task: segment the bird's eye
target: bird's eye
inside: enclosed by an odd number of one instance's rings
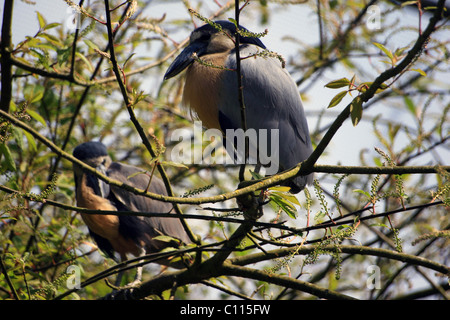
[[[204,34],[197,40],[203,42],[208,42],[210,40],[211,36],[210,34]]]
[[[207,33],[193,33],[190,40],[191,43],[196,42],[208,42],[210,40],[211,36],[211,34]]]

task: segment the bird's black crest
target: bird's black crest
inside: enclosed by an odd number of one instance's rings
[[[74,149],[73,154],[76,158],[82,161],[86,159],[89,159],[108,155],[106,147],[103,143],[94,141],[89,141],[91,142],[86,142],[81,144]]]
[[[229,21],[225,20],[218,20],[213,22],[223,28],[223,30],[228,32],[229,33],[234,36],[236,32],[236,28],[235,24]],[[250,37],[240,36],[240,42],[243,43],[253,44],[258,46],[264,49],[266,48],[265,46],[259,38],[254,37]],[[206,24],[196,29],[195,31],[199,31],[203,33],[208,33],[212,34],[218,32],[217,28],[212,25],[208,24]],[[239,25],[239,28],[243,30],[248,31],[249,30]]]

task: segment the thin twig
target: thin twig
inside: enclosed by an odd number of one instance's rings
[[[377,90],[381,88],[382,84],[388,80],[395,77],[409,67],[411,63],[415,61],[422,52],[424,46],[428,43],[431,33],[435,31],[435,27],[442,17],[441,15],[445,1],[446,0],[439,0],[436,11],[432,17],[426,29],[418,38],[413,47],[408,52],[406,56],[395,66],[385,71],[379,75],[365,92],[360,95],[360,99],[364,103],[370,100],[375,94]],[[308,174],[333,137],[345,120],[349,118],[352,105],[350,102],[333,123],[309,158],[305,162],[305,174]]]
[[[11,52],[13,48],[12,45],[12,28],[13,6],[13,0],[5,0],[4,4],[3,13],[3,18],[1,34],[1,42],[0,46],[1,60],[0,59],[1,67],[1,87],[0,108],[2,111],[9,112],[9,109],[12,96],[12,75]]]
[[[241,10],[239,7],[239,0],[235,0],[235,19],[236,23],[235,44],[236,73],[237,80],[238,100],[240,109],[241,121],[241,126],[244,132],[247,132],[246,109],[245,106],[243,87],[242,80],[241,66],[240,47],[240,35],[238,31],[239,25],[240,14]],[[249,153],[249,140],[246,134],[244,140],[245,147],[244,154],[244,163],[240,166],[239,177],[240,182],[245,180],[244,174]]]
[[[5,265],[3,261],[3,255],[4,254],[0,255],[0,267],[5,279],[5,280],[9,287],[15,300],[20,300],[19,296],[17,292],[11,279],[8,274],[8,270],[7,270]]]
[[[355,245],[329,245],[320,247],[322,250],[332,252],[337,251],[348,254],[361,254],[382,257],[404,262],[410,264],[424,267],[446,275],[450,275],[450,267],[422,257],[411,254],[402,253],[392,250]],[[277,258],[290,255],[294,252],[299,255],[304,255],[312,252],[317,249],[315,246],[304,246],[300,248],[285,248],[268,251],[267,253],[258,253],[245,255],[230,259],[230,263],[236,265],[245,265],[257,263],[272,258]]]
[[[124,83],[124,75],[119,69],[118,63],[115,55],[111,16],[109,6],[109,1],[105,0],[105,12],[107,20],[107,27],[108,37],[110,56],[110,60],[125,103],[127,109],[129,113],[130,118],[139,134],[142,141],[152,157],[152,158],[156,157],[156,154],[142,127],[134,114],[132,103],[128,95],[128,93]],[[174,209],[191,241],[197,244],[198,240],[193,234],[186,222],[183,218],[181,210],[177,204],[173,202]],[[156,163],[157,167],[165,186],[169,196],[173,196],[172,188],[168,177],[163,167],[160,163]]]

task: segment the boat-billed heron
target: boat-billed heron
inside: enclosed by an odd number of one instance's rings
[[[176,247],[180,246],[180,241],[166,242],[154,238],[160,235],[166,235],[177,239],[186,244],[190,242],[189,238],[179,219],[174,218],[134,216],[130,215],[108,215],[81,213],[82,218],[88,227],[90,233],[100,249],[113,259],[116,252],[123,261],[128,253],[138,257],[148,253],[157,252],[167,247]],[[169,213],[173,209],[171,204],[151,199],[143,196],[137,195],[115,186],[111,186],[99,179],[93,174],[83,170],[80,166],[73,164],[77,206],[93,210],[146,212],[153,213]],[[153,175],[149,186],[150,178],[147,174],[138,174],[144,171],[139,168],[125,164],[112,161],[107,152],[105,145],[100,142],[91,141],[78,145],[72,153],[75,157],[111,178],[143,190],[148,188],[150,192],[167,195],[163,182]],[[140,281],[142,268],[138,268],[134,285]],[[168,260],[158,262],[162,264],[171,264]]]
[[[267,149],[278,149],[278,153],[275,173],[289,169],[308,158],[312,151],[312,147],[308,127],[299,92],[295,83],[278,58],[264,53],[266,47],[258,38],[239,35],[239,43],[240,67],[245,108],[247,129],[255,129],[259,139],[266,139]],[[183,95],[183,104],[189,107],[198,117],[205,127],[219,129],[224,133],[229,129],[241,129],[241,110],[239,98],[235,44],[236,25],[228,21],[214,21],[220,28],[207,24],[196,29],[191,33],[189,45],[182,51],[169,67],[164,78],[168,79],[187,69]],[[297,193],[313,181],[313,173],[306,176],[298,176],[288,183],[292,193]],[[257,142],[250,139],[249,153],[262,144]],[[274,128],[278,135],[279,143],[272,141],[271,134]],[[267,160],[258,158],[258,163],[266,164]],[[257,157],[264,157],[260,152]],[[267,135],[259,134],[265,131]]]

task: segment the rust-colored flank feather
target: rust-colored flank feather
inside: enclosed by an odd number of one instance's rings
[[[119,232],[119,218],[115,215],[106,215],[81,213],[82,218],[91,231],[108,240],[111,244],[114,250],[123,256],[128,253],[138,256],[141,250],[131,239],[124,238]],[[92,210],[115,211],[116,209],[108,200],[95,194],[92,189],[86,185],[86,177],[83,173],[81,180],[82,179],[77,197],[77,202],[80,207]]]

